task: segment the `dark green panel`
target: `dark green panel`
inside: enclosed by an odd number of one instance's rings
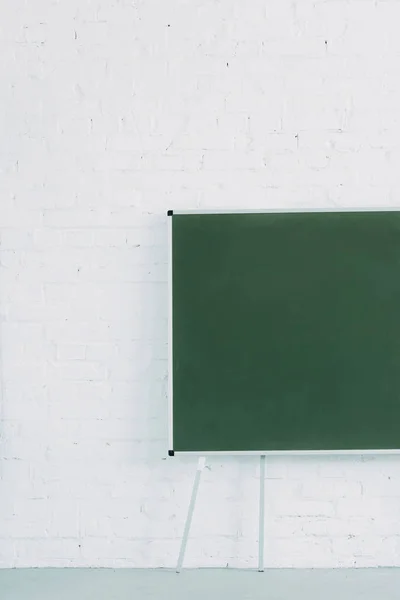
[[[173,245],[173,446],[175,451],[215,451],[400,449],[400,212],[378,212],[194,214],[172,216]]]

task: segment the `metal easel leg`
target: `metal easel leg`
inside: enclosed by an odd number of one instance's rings
[[[201,471],[202,471],[205,465],[205,457],[199,457],[198,464],[196,474],[193,486],[192,494],[190,502],[187,516],[180,550],[176,572],[179,573],[181,569],[183,562],[189,533],[195,505],[198,489],[199,487]]]
[[[265,486],[265,454],[260,457],[260,494],[259,517],[259,560],[258,571],[263,573],[264,569],[264,526],[265,504],[265,496],[264,492]]]

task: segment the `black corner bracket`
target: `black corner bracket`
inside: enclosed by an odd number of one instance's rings
[[[168,453],[169,456],[174,456],[174,451],[173,450],[169,450]]]
[[[168,210],[167,213],[168,216],[172,216],[173,214],[173,210]]]

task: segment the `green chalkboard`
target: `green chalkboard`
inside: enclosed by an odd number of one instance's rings
[[[172,431],[170,441],[172,451],[219,452],[393,450],[400,449],[400,211],[339,211],[335,212],[282,212],[199,214],[174,214],[169,217],[172,230],[171,264],[171,398]]]

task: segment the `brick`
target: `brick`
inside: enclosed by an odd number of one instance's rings
[[[87,537],[82,544],[82,552],[88,562],[92,561],[96,564],[103,559],[113,559],[117,558],[124,559],[134,559],[138,554],[139,548],[144,544],[137,540],[118,540],[118,541],[104,537]],[[138,566],[144,564],[143,559]],[[108,560],[107,562],[102,564],[108,564]]]
[[[83,344],[80,345],[68,344],[57,345],[57,360],[63,362],[61,361],[76,360],[84,360],[86,357],[86,346]]]
[[[118,338],[111,328],[110,323],[95,318],[85,321],[81,321],[59,320],[48,323],[43,326],[45,338],[54,344],[58,339],[63,339],[64,342],[69,343],[96,342],[102,342]]]
[[[331,538],[335,538],[341,536],[350,538],[363,535],[369,532],[374,524],[373,518],[361,517],[344,520],[336,518],[329,518],[319,517],[310,519],[300,527],[302,534],[309,536],[319,536]]]
[[[29,205],[24,208],[12,206],[7,206],[4,202],[0,206],[0,222],[2,227],[16,228],[21,227],[40,227],[42,223],[42,214],[40,210],[29,209]]]
[[[3,228],[1,231],[1,248],[14,250],[21,249],[30,249],[33,245],[33,234],[30,229],[12,228]]]
[[[21,436],[15,435],[3,440],[2,454],[4,459],[9,460],[23,460],[44,461],[46,449],[43,440],[35,439],[31,437],[27,439]]]
[[[61,508],[56,506],[52,509],[49,518],[48,532],[50,537],[59,538],[78,538],[80,534],[79,519],[79,513],[78,504],[70,501],[66,505]],[[58,502],[61,500],[58,497]]]
[[[53,248],[62,245],[62,240],[63,230],[59,230],[54,228],[38,228],[33,231],[34,243],[35,249],[42,250],[55,249]]]
[[[45,227],[54,228],[89,228],[104,225],[107,221],[107,216],[106,212],[93,209],[68,210],[66,209],[47,209],[43,211],[43,223]]]
[[[80,556],[79,539],[47,539],[43,538],[31,539],[17,540],[14,545],[16,557],[21,560],[26,560],[25,565],[35,565],[37,560],[44,559],[48,560],[56,557],[59,559],[75,558]]]
[[[31,421],[38,420],[42,420],[47,418],[49,405],[48,389],[45,383],[41,384],[34,384],[31,380],[27,383],[20,380],[10,382],[4,382],[3,389],[4,406],[3,409],[3,418],[12,420],[27,419]]]
[[[299,568],[303,568],[309,563],[310,559],[316,568],[332,568],[335,563],[335,558],[332,549],[332,541],[328,538],[306,538],[302,537],[282,538],[277,537],[272,544],[266,546],[264,559],[274,569],[278,564],[285,568],[292,568],[296,565]]]
[[[3,380],[6,384],[21,381],[28,381],[34,385],[45,385],[47,378],[47,367],[45,362],[29,361],[21,361],[6,365],[3,375]]]
[[[53,381],[59,379],[63,381],[103,381],[107,379],[107,369],[101,364],[91,361],[60,361],[56,363],[50,363],[48,367],[48,380]]]
[[[6,527],[4,534],[16,539],[27,538],[33,539],[42,537],[46,537],[48,530],[50,520],[49,513],[49,503],[47,499],[43,498],[36,498],[32,499],[28,499],[23,502],[14,504],[14,512],[12,517],[6,520]]]
[[[205,151],[204,156],[204,169],[221,170],[229,170],[263,169],[263,164],[262,155],[258,152],[244,152],[234,151],[230,152],[226,151]]]
[[[15,567],[15,559],[14,546],[15,542],[9,538],[0,538],[0,568],[11,568]]]
[[[107,361],[111,360],[117,356],[118,352],[118,347],[116,343],[109,342],[111,343],[91,343],[86,346],[86,357],[90,362],[90,360],[99,361]]]
[[[323,499],[335,499],[339,497],[361,497],[363,490],[363,486],[361,482],[341,479],[332,479],[328,481],[326,480],[318,479],[316,480],[308,480],[303,483],[301,487],[301,494],[304,498]]]
[[[398,547],[396,537],[380,538],[366,534],[361,536],[343,537],[337,537],[332,540],[332,551],[340,557],[341,566],[362,567],[369,567],[376,563],[379,566],[398,566],[400,561],[396,555],[396,551]]]
[[[84,230],[66,230],[63,235],[62,240],[62,244],[68,247],[77,248],[91,248],[94,244],[94,240],[95,234],[93,231],[82,229]]]
[[[104,247],[108,248],[112,247],[123,247],[127,246],[127,231],[119,229],[105,229],[103,230],[97,230],[94,234],[94,246]],[[133,233],[138,232],[136,240],[140,239],[141,231],[140,229],[135,229]]]
[[[287,497],[274,500],[276,503],[274,510],[275,514],[280,515],[297,516],[295,515],[316,517],[323,516],[334,516],[334,506],[332,501],[323,501],[313,500],[307,501],[294,498],[290,501]]]
[[[358,517],[371,517],[378,518],[383,514],[388,503],[383,501],[381,498],[367,497],[358,498],[354,497],[355,498],[341,498],[337,501],[336,508],[336,515],[341,518]]]

